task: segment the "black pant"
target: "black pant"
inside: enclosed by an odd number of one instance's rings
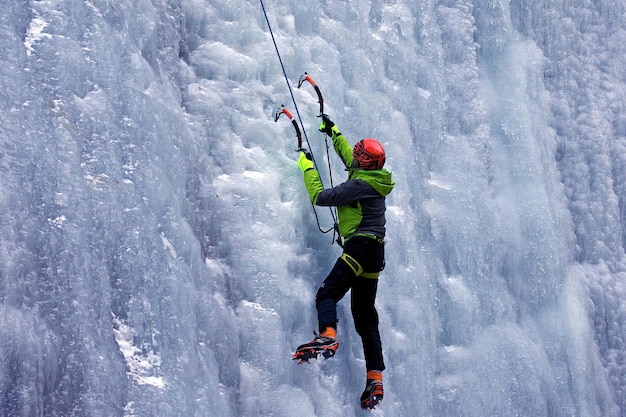
[[[367,370],[384,370],[384,365],[381,342],[378,326],[379,322],[378,315],[374,305],[377,291],[378,279],[356,276],[355,272],[344,259],[339,258],[331,271],[317,292],[316,301],[320,333],[327,327],[337,328],[337,318],[336,305],[351,288],[351,310],[356,330],[362,340]],[[358,262],[366,273],[379,272],[384,268],[384,245],[375,240],[367,237],[357,236],[347,241],[344,250],[344,254],[348,254]]]

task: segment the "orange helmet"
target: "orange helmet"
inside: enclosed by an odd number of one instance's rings
[[[376,140],[372,138],[365,138],[357,143],[354,147],[353,152],[353,165],[359,168],[369,170],[374,170],[381,169],[384,165],[386,156],[383,146]]]

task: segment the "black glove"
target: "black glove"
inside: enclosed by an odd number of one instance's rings
[[[322,122],[321,122],[319,130],[324,133],[325,133],[329,136],[332,137],[332,128],[336,125],[329,118],[326,114],[322,114],[321,116],[322,118]]]

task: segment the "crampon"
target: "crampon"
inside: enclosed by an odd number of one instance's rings
[[[362,395],[360,404],[362,409],[374,409],[378,405],[379,405],[383,398],[383,389],[382,382],[378,380],[368,380],[366,387]]]
[[[309,363],[309,360],[316,359],[320,353],[325,360],[335,355],[338,345],[338,343],[335,337],[325,335],[325,332],[320,335],[315,337],[313,341],[299,346],[293,356],[293,360],[298,360],[300,364],[305,363]]]

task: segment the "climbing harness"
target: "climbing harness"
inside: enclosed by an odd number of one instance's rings
[[[299,123],[295,119],[290,111],[283,105],[274,111],[274,121],[277,122],[283,113],[291,122],[294,127],[298,141],[298,147],[297,151],[304,151],[302,138],[303,136],[314,164],[317,170],[317,165],[311,149],[311,146],[293,93],[276,41],[267,13],[263,0],[260,0],[261,5],[281,68],[290,94]],[[337,242],[340,246],[343,246],[340,234],[338,232],[338,217],[336,212],[336,208],[330,207],[329,208],[334,225],[326,230],[321,227],[317,211],[314,204],[311,203],[319,231],[325,234],[333,230],[333,241]],[[299,89],[305,81],[312,85],[316,92],[318,99],[320,113],[318,117],[322,116],[324,108],[323,99],[320,89],[312,78],[306,72],[300,78],[298,84]],[[329,154],[329,145],[325,134],[324,134],[331,187],[333,187],[333,182]]]
[[[344,261],[353,272],[356,277],[361,277],[369,279],[377,279],[381,272],[364,272],[364,270],[360,263],[352,256],[345,252],[344,252],[340,258],[340,259]]]

